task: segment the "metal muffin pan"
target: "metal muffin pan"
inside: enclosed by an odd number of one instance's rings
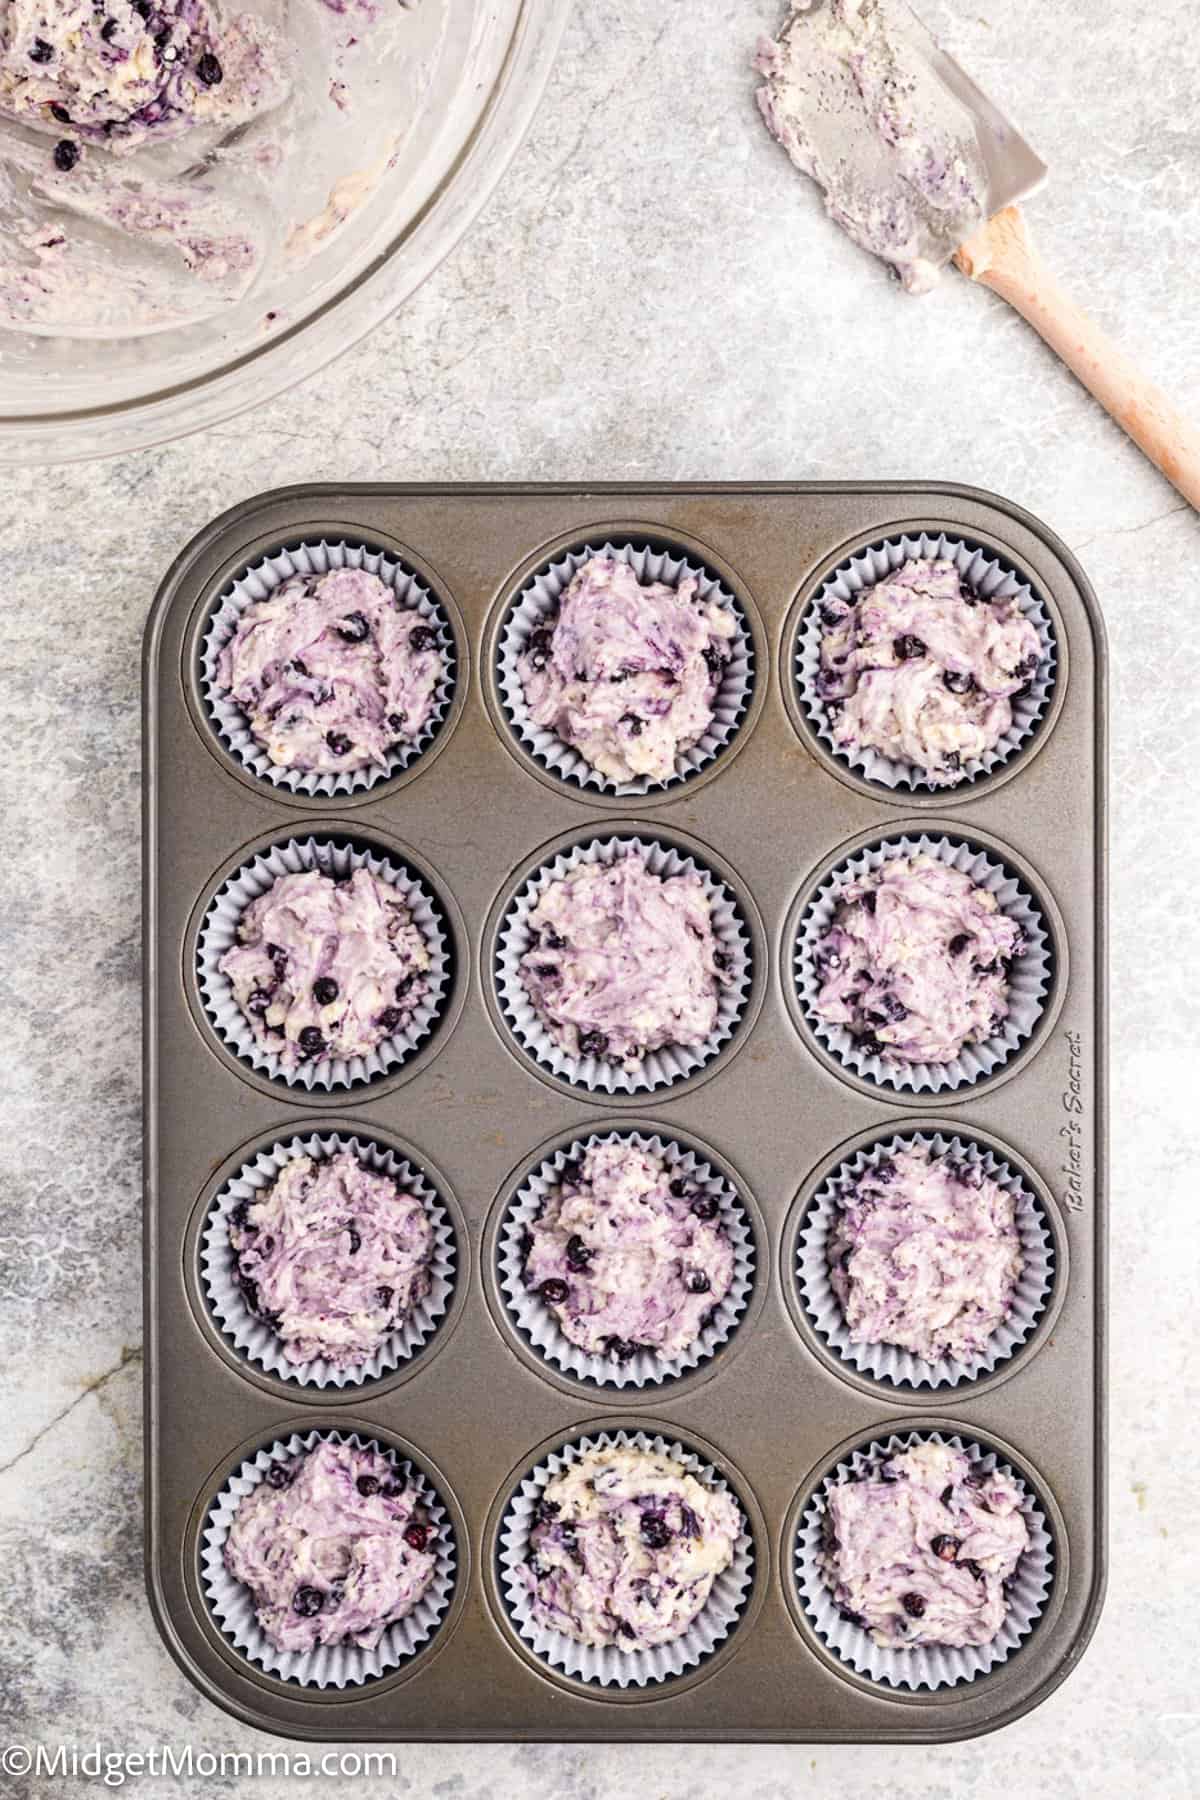
[[[1095,599],[1077,563],[1037,519],[996,497],[951,485],[868,484],[302,487],[252,499],[201,530],[164,578],[145,642],[145,1062],[146,1564],[151,1607],[169,1649],[203,1693],[262,1729],[315,1740],[948,1741],[990,1730],[1028,1711],[1056,1687],[1084,1651],[1104,1590],[1106,1329],[1105,646]],[[1031,742],[988,777],[938,794],[888,791],[827,754],[794,697],[795,630],[806,599],[842,560],[867,545],[924,528],[975,542],[1031,583],[1052,618],[1059,663],[1054,691]],[[1052,1301],[1027,1343],[985,1379],[934,1391],[863,1379],[813,1335],[794,1287],[796,1235],[805,1202],[831,1165],[875,1138],[924,1129],[981,1136],[1048,1201],[1056,1252]],[[932,1095],[872,1084],[827,1056],[798,1018],[790,933],[817,878],[867,840],[928,833],[963,837],[1019,870],[1044,908],[1053,971],[1042,1017],[1030,1039],[990,1077]],[[936,1691],[900,1692],[856,1675],[806,1623],[793,1576],[793,1538],[807,1494],[856,1445],[917,1427],[990,1445],[1030,1479],[1052,1529],[1055,1575],[1044,1612],[1023,1646],[987,1676]],[[524,1343],[505,1312],[497,1269],[497,1222],[520,1177],[566,1139],[624,1128],[671,1137],[713,1159],[742,1194],[755,1236],[754,1281],[736,1331],[694,1370],[639,1390],[568,1378]],[[754,1540],[754,1585],[735,1629],[713,1654],[678,1677],[643,1688],[598,1687],[555,1670],[524,1645],[505,1611],[496,1539],[514,1483],[556,1443],[620,1427],[693,1444],[740,1495]],[[565,844],[626,834],[683,847],[734,888],[749,927],[751,980],[739,1023],[714,1057],[681,1081],[612,1096],[558,1076],[512,1038],[494,982],[494,938],[519,879]],[[221,1635],[201,1590],[200,1538],[209,1504],[230,1473],[262,1447],[319,1427],[400,1444],[427,1472],[454,1522],[458,1573],[443,1624],[407,1663],[357,1687],[318,1689],[264,1673]],[[415,569],[443,605],[457,639],[458,685],[436,743],[393,780],[325,801],[253,777],[214,733],[199,686],[199,647],[210,607],[242,569],[274,551],[323,538],[378,547]],[[740,725],[720,756],[685,782],[642,796],[610,796],[561,779],[529,757],[507,723],[496,680],[496,639],[513,598],[536,570],[569,548],[609,540],[668,546],[715,573],[739,601],[754,641],[755,685]],[[451,1304],[422,1352],[378,1379],[321,1389],[279,1379],[242,1354],[215,1329],[200,1276],[200,1233],[215,1191],[266,1143],[329,1130],[401,1146],[452,1209],[458,1258]],[[267,843],[323,835],[363,841],[416,872],[442,901],[454,968],[441,1018],[413,1056],[374,1079],[309,1091],[250,1068],[211,1027],[195,977],[196,938],[208,899],[233,868]]]

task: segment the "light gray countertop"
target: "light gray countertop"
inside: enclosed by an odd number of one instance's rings
[[[141,1569],[138,649],[158,576],[199,524],[244,496],[284,482],[353,479],[940,477],[994,488],[1044,517],[1081,556],[1106,609],[1113,661],[1113,1009],[1112,1572],[1105,1616],[1081,1667],[1044,1706],[999,1737],[947,1748],[417,1747],[398,1752],[396,1778],[362,1778],[359,1794],[766,1800],[794,1794],[1185,1795],[1200,1777],[1197,1637],[1195,1215],[1200,1154],[1200,972],[1195,951],[1196,805],[1190,766],[1200,748],[1198,521],[1002,303],[953,276],[929,299],[911,300],[822,220],[817,200],[755,123],[749,62],[757,32],[779,18],[777,0],[586,0],[577,8],[540,122],[475,230],[401,316],[302,390],[206,435],[117,461],[0,477],[6,854],[0,879],[0,1016],[4,1017],[0,1216],[0,1355],[7,1378],[0,1429],[0,1713],[13,1740],[137,1749],[165,1742],[216,1752],[269,1746],[200,1698],[163,1650],[145,1602]],[[924,15],[1024,126],[1055,172],[1030,214],[1051,263],[1191,413],[1200,416],[1195,240],[1200,217],[1200,44],[1192,0],[926,2]],[[334,1794],[335,1782],[196,1778],[195,1792]],[[60,1783],[0,1778],[0,1793],[50,1795]],[[174,1794],[188,1787],[144,1776],[129,1791]]]

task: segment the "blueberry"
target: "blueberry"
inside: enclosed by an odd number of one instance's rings
[[[885,1020],[899,1023],[907,1019],[909,1015],[907,1007],[893,994],[887,992],[879,998]]]
[[[437,642],[437,634],[431,627],[422,624],[415,627],[409,635],[409,646],[412,651],[419,653],[435,647]]]
[[[60,172],[66,173],[71,171],[79,161],[80,151],[78,144],[71,140],[62,139],[54,147],[53,158],[55,166]]]
[[[387,1007],[378,1016],[377,1023],[385,1033],[392,1033],[400,1024],[403,1017],[402,1011],[396,1007]]]
[[[893,640],[893,649],[898,660],[902,661],[919,658],[925,654],[926,647],[923,641],[911,634],[905,634]]]
[[[724,660],[713,646],[709,645],[703,649],[702,657],[710,673],[714,678],[718,678],[723,674],[724,666]]]
[[[253,1229],[248,1222],[248,1213],[251,1202],[246,1198],[242,1198],[231,1211],[229,1217],[231,1225],[240,1230]]]
[[[964,696],[975,688],[974,676],[969,672],[961,672],[948,670],[943,673],[943,684],[950,692]]]
[[[942,1492],[940,1496],[940,1502],[943,1507],[948,1507],[953,1494],[953,1485],[949,1484]]]
[[[553,929],[545,928],[542,932],[541,937],[542,947],[549,949],[561,949],[566,947],[566,940],[557,934]]]
[[[390,713],[387,716],[387,723],[392,730],[399,733],[406,722],[407,714],[403,711]]]
[[[414,1522],[407,1527],[404,1533],[405,1542],[416,1551],[424,1551],[428,1542],[429,1528],[422,1524]]]
[[[363,1474],[356,1479],[356,1488],[360,1495],[370,1498],[380,1492],[380,1483],[377,1477],[369,1474]]]
[[[923,1616],[926,1610],[926,1601],[922,1596],[914,1592],[910,1592],[901,1596],[901,1603],[906,1614],[913,1618],[919,1618]]]
[[[552,1277],[545,1280],[540,1284],[538,1291],[541,1297],[546,1303],[551,1305],[560,1304],[567,1299],[569,1291],[568,1284],[561,1279]]]
[[[884,1054],[885,1047],[872,1031],[867,1031],[856,1036],[855,1041],[858,1048],[868,1055],[880,1055]]]
[[[840,1618],[846,1622],[860,1628],[864,1627],[865,1621],[861,1615],[848,1608],[839,1606],[837,1610]]]
[[[265,947],[266,951],[274,966],[277,980],[281,978],[288,961],[288,953],[279,946],[268,943]]]
[[[110,42],[115,35],[117,28],[117,24],[116,19],[109,17],[101,28],[100,35],[101,39],[105,42]]]
[[[616,1622],[618,1631],[623,1636],[631,1639],[636,1638],[637,1633],[635,1627],[623,1618],[617,1618]]]
[[[60,123],[66,124],[70,123],[70,115],[66,108],[58,104],[51,104],[49,110],[53,118]]]
[[[620,719],[621,726],[626,727],[631,737],[639,737],[644,729],[644,721],[634,714],[628,713]]]
[[[398,980],[395,987],[394,995],[397,1000],[402,1000],[410,993],[416,978],[415,971],[410,973]]]
[[[314,1617],[320,1614],[324,1605],[324,1595],[319,1589],[306,1585],[297,1588],[293,1601],[293,1609],[300,1617]]]
[[[940,1559],[947,1562],[956,1562],[957,1553],[961,1545],[961,1540],[949,1534],[939,1534],[931,1540],[930,1547],[936,1556]]]
[[[581,1056],[603,1056],[608,1047],[608,1039],[605,1034],[597,1030],[592,1030],[581,1034],[579,1040],[579,1052]]]
[[[566,1262],[568,1270],[573,1273],[581,1273],[587,1270],[595,1253],[587,1246],[579,1235],[575,1234],[569,1238],[566,1249]]]
[[[534,1510],[534,1524],[549,1524],[557,1517],[561,1509],[559,1503],[541,1497],[535,1505]]]
[[[559,1178],[560,1184],[577,1187],[581,1185],[584,1179],[583,1163],[578,1159],[573,1159],[564,1163]]]
[[[312,990],[314,998],[320,1006],[327,1006],[337,999],[339,991],[338,983],[330,977],[322,977],[315,982]]]
[[[960,598],[969,608],[980,604],[982,597],[976,588],[960,576]]]
[[[45,64],[51,61],[53,56],[53,47],[43,39],[37,38],[29,52],[29,59],[36,64]]]
[[[304,677],[308,677],[310,672],[306,664],[299,658],[294,658],[291,665],[292,669],[297,673]]]
[[[220,84],[223,78],[223,72],[221,64],[217,56],[210,51],[202,55],[197,65],[197,73],[200,79],[206,86],[211,87]]]
[[[949,771],[956,772],[960,770],[961,766],[961,756],[959,752],[952,751],[947,753],[942,760],[942,767]]]
[[[390,1310],[394,1297],[394,1288],[384,1285],[378,1287],[376,1291],[378,1304],[386,1310]]]
[[[356,611],[346,616],[337,627],[338,636],[348,643],[363,642],[370,634],[370,624],[362,613]]]
[[[662,1515],[654,1512],[647,1512],[642,1514],[641,1525],[641,1537],[648,1547],[655,1550],[665,1548],[670,1542],[673,1534]]]
[[[639,1347],[634,1341],[623,1339],[617,1336],[612,1336],[606,1340],[606,1347],[608,1354],[620,1363],[624,1363],[632,1359]]]
[[[317,1027],[307,1026],[299,1032],[298,1046],[302,1056],[306,1059],[316,1058],[324,1054],[326,1047],[326,1041],[324,1035]]]
[[[710,1195],[705,1195],[693,1201],[690,1208],[691,1213],[699,1220],[707,1222],[716,1218],[720,1209],[718,1200]]]
[[[883,1184],[890,1184],[896,1177],[896,1168],[892,1159],[884,1158],[877,1163],[870,1172],[876,1181]]]
[[[692,1294],[703,1294],[710,1291],[711,1284],[708,1276],[703,1270],[694,1270],[688,1273],[685,1285]]]
[[[961,933],[956,935],[949,941],[948,952],[953,957],[957,957],[967,949],[972,940],[969,933]]]
[[[692,1186],[687,1180],[682,1178],[675,1178],[669,1182],[669,1193],[676,1198],[687,1198],[695,1192]]]
[[[826,701],[826,713],[828,721],[835,725],[844,710],[844,702],[837,700]]]
[[[538,671],[545,667],[550,655],[552,646],[552,632],[550,628],[542,627],[532,632],[527,640],[526,653],[533,668]]]
[[[872,889],[864,892],[860,897],[859,903],[869,915],[874,915],[876,910],[877,896],[876,891]]]
[[[361,1249],[362,1239],[360,1233],[352,1222],[348,1227],[349,1245],[349,1254],[354,1255]]]
[[[351,740],[342,733],[330,730],[325,736],[325,741],[331,753],[336,757],[340,758],[350,754],[353,748]]]
[[[544,982],[550,985],[554,985],[562,981],[561,972],[556,966],[552,965],[531,965],[531,972],[536,975]]]
[[[285,1464],[280,1462],[274,1462],[268,1467],[264,1478],[267,1485],[276,1490],[281,1490],[290,1486],[294,1477],[294,1471]]]
[[[826,603],[820,607],[820,617],[822,622],[828,629],[833,630],[840,627],[848,615],[846,609],[841,603],[835,604]]]
[[[245,1005],[246,1011],[252,1015],[263,1014],[269,1009],[272,999],[272,993],[262,988],[256,988],[248,995]]]

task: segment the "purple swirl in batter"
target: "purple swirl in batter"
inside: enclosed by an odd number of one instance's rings
[[[641,582],[630,564],[611,555],[598,555],[583,564],[568,586],[557,617],[532,631],[518,665],[532,721],[553,731],[610,781],[621,783],[644,777],[663,782],[675,774],[678,753],[696,744],[713,720],[714,704],[737,627],[733,615],[717,601],[697,601],[698,579],[685,575],[676,587],[659,581]]]
[[[250,13],[226,17],[212,0],[69,0],[0,0],[0,114],[59,137],[54,166],[67,173],[79,158],[78,139],[99,143],[114,153],[125,153],[150,140],[168,140],[198,125],[227,130],[284,101],[289,85],[273,35]]]
[[[980,1646],[992,1642],[1007,1616],[1007,1588],[1030,1541],[1018,1487],[1010,1477],[972,1463],[963,1452],[928,1440],[887,1456],[862,1475],[849,1475],[832,1485],[826,1500],[820,1568],[843,1618],[865,1629],[881,1648]]]
[[[347,1644],[373,1650],[387,1626],[409,1615],[430,1586],[436,1569],[435,1529],[402,1470],[378,1449],[325,1441],[293,1457],[271,1462],[262,1481],[239,1502],[222,1554],[229,1574],[251,1590],[258,1624],[279,1651],[304,1653],[323,1645]]]
[[[238,924],[238,943],[225,952],[217,966],[230,980],[236,1001],[259,1044],[289,1070],[310,1059],[362,1057],[407,1025],[427,994],[430,954],[402,893],[364,867],[340,881],[315,869],[284,875],[248,905]]]
[[[865,1051],[905,1063],[952,1063],[966,1045],[983,1041],[1001,1031],[1009,1012],[1009,965],[1025,948],[1020,925],[1000,911],[995,896],[964,873],[928,854],[892,859],[841,889],[833,922],[821,939],[815,958],[821,985],[813,1010],[826,1023],[844,1027]]]
[[[523,1280],[553,1312],[567,1338],[589,1353],[627,1361],[641,1348],[671,1359],[692,1345],[733,1281],[734,1254],[714,1195],[672,1172],[662,1158],[626,1140],[592,1145],[578,1162],[566,1164],[527,1235]]]
[[[821,602],[822,641],[817,691],[825,706],[834,743],[841,751],[875,750],[889,759],[908,762],[923,770],[934,785],[951,786],[966,778],[966,765],[976,762],[997,745],[1013,724],[1012,699],[1029,691],[1043,655],[1038,634],[1015,597],[984,599],[967,584],[952,561],[912,560],[864,591],[853,604],[836,598]]]
[[[534,1008],[557,1043],[571,1057],[613,1059],[632,1071],[648,1053],[670,1044],[701,1045],[717,1027],[719,990],[730,983],[729,956],[714,940],[708,895],[698,873],[658,876],[631,850],[609,863],[582,863],[547,885],[527,920],[536,944],[521,957],[520,975]]]
[[[429,1293],[434,1231],[422,1202],[390,1176],[368,1167],[347,1149],[328,1157],[301,1156],[288,1161],[273,1181],[254,1199],[242,1199],[229,1215],[229,1237],[244,1303],[276,1332],[288,1362],[304,1363],[321,1358],[342,1369],[365,1363]]]
[[[830,1280],[842,1308],[852,1343],[897,1345],[932,1363],[944,1356],[963,1362],[980,1353],[1009,1314],[1023,1263],[1013,1195],[973,1160],[958,1161],[911,1144],[866,1166],[839,1194],[837,1216],[826,1243]]]
[[[706,1485],[668,1457],[635,1449],[615,1447],[590,1451],[549,1480],[535,1508],[527,1561],[520,1571],[535,1621],[545,1629],[561,1632],[586,1645],[634,1652],[669,1643],[684,1633],[706,1604],[717,1576],[730,1566],[744,1520],[731,1495]]]
[[[217,662],[218,682],[245,715],[251,732],[275,765],[305,771],[338,773],[370,766],[387,768],[392,747],[416,739],[429,719],[445,666],[436,628],[398,598],[382,580],[364,570],[346,568],[294,576],[243,611]]]

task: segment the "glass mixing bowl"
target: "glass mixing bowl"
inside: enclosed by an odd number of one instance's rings
[[[162,233],[136,236],[64,211],[26,178],[49,158],[52,138],[7,124],[0,134],[16,164],[0,156],[0,215],[12,232],[14,165],[26,229],[34,218],[45,242],[66,234],[89,279],[66,285],[53,306],[37,303],[0,327],[0,463],[77,460],[136,449],[217,423],[310,375],[389,316],[460,239],[499,180],[533,118],[551,69],[571,0],[249,0],[226,10],[252,12],[287,46],[290,97],[270,113],[197,146],[195,135],[115,160],[84,147],[88,179],[132,180],[139,193],[197,196],[198,218],[243,221],[261,259],[252,274],[198,282]]]

